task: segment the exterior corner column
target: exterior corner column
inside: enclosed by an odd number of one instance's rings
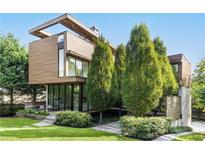
[[[182,125],[185,126],[191,126],[192,120],[192,111],[191,96],[191,90],[189,88],[185,87],[181,87],[180,89],[180,93],[179,93],[181,97],[181,111]]]

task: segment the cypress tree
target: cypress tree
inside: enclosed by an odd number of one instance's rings
[[[101,112],[100,113],[100,124],[102,120],[102,111],[106,110],[108,108],[109,100],[109,94],[111,85],[111,81],[114,68],[113,58],[111,48],[110,48],[108,43],[101,37],[96,40],[96,46],[93,54],[92,55],[92,59],[90,63],[89,72],[88,70],[87,86],[89,103],[90,103],[93,109],[93,110]]]
[[[162,95],[162,87],[163,85],[160,65],[158,61],[158,56],[154,49],[154,45],[150,37],[148,29],[146,25],[140,24],[138,27],[137,25],[131,30],[131,35],[126,47],[126,51],[125,70],[123,74],[122,86],[123,101],[129,112],[137,116],[141,116],[155,108],[159,103],[159,99]]]
[[[172,66],[170,65],[169,60],[167,56],[166,46],[165,48],[163,41],[162,42],[158,36],[157,38],[155,38],[153,42],[155,47],[155,51],[157,52],[158,56],[158,60],[160,63],[162,76],[163,84],[163,95],[165,96],[170,95],[177,92],[178,86],[175,76],[173,72]]]
[[[116,106],[121,108],[122,106],[122,75],[125,68],[125,55],[126,49],[124,45],[122,44],[121,44],[117,47],[115,55],[114,69],[115,67],[112,79],[111,93],[110,98],[111,96],[111,101],[110,103],[114,105],[116,105]]]

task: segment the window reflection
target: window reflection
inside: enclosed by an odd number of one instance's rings
[[[68,66],[67,70],[68,72],[68,76],[75,76],[75,59],[72,57],[68,57]]]
[[[82,61],[77,59],[76,60],[76,76],[80,76],[81,78],[82,74]]]
[[[88,71],[88,62],[84,61],[83,62],[83,77],[87,77]]]
[[[86,61],[81,60],[70,56],[68,56],[66,62],[66,76],[76,76],[83,77],[87,77],[88,71],[88,67],[89,63]]]

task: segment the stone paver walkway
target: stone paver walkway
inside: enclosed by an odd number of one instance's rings
[[[116,134],[121,134],[120,122],[118,121],[114,122],[108,124],[100,125],[93,127],[91,128],[98,130],[109,132]]]
[[[34,126],[38,126],[41,127],[46,126],[53,125],[53,123],[54,123],[56,119],[56,115],[54,114],[50,114],[50,115],[45,118],[45,119],[38,123],[33,124]]]

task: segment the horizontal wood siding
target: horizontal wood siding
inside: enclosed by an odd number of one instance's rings
[[[78,77],[58,77],[58,47],[57,43],[58,39],[57,35],[53,35],[55,36],[47,37],[47,38],[36,41],[33,42],[29,44],[29,83],[32,84],[39,84],[60,83],[67,83],[80,82],[84,82],[87,80],[86,79]],[[84,41],[79,38],[76,38],[76,36],[72,37],[73,36],[69,35],[69,39],[68,41],[66,36],[65,39],[65,52],[67,48],[67,41],[68,43],[69,49],[79,52],[83,54],[88,53],[88,55],[91,55],[94,50],[94,46]]]
[[[90,61],[92,57],[92,55],[93,51],[94,53],[94,48],[95,48],[93,43],[87,41],[80,38],[79,37],[72,34],[68,32],[66,33],[67,35],[67,51],[69,51],[70,50],[75,52],[89,59]]]

